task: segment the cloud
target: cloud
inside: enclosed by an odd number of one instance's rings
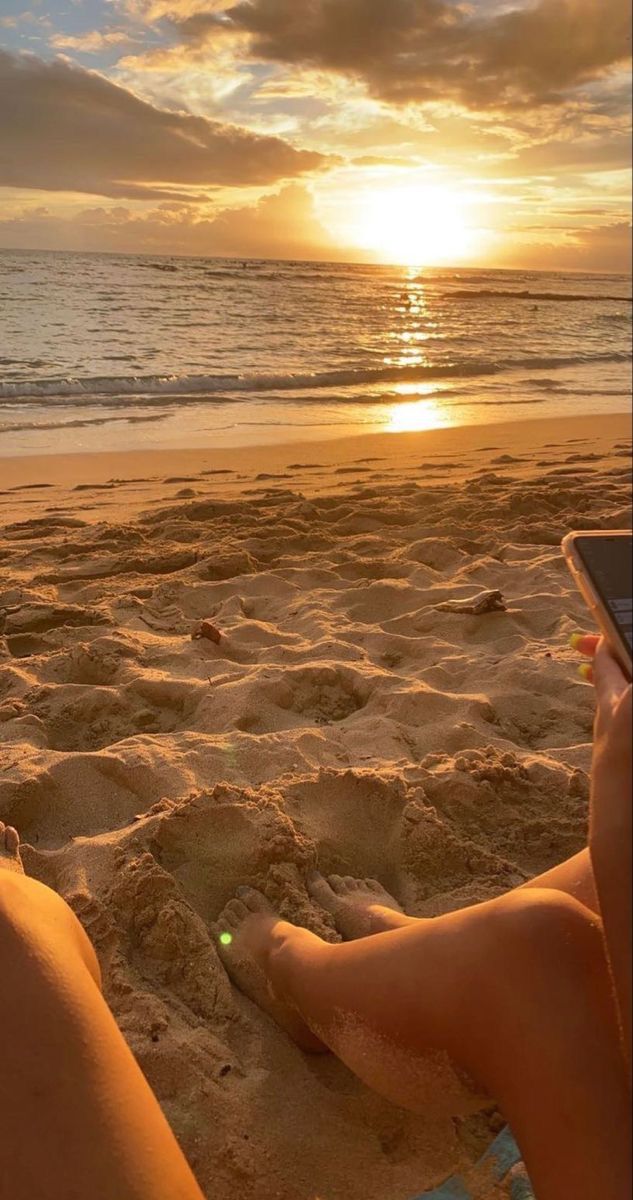
[[[226,211],[210,217],[190,205],[167,201],[148,212],[138,213],[125,206],[89,208],[71,216],[57,216],[45,206],[30,207],[0,221],[0,247],[13,248],[100,251],[230,257],[317,259],[340,257],[340,247],[335,246],[315,216],[312,196],[303,185],[292,184],[250,206]]]
[[[412,158],[401,158],[385,154],[383,155],[365,155],[355,158],[351,164],[355,167],[365,168],[377,167],[382,168],[382,167],[410,169],[412,165]]]
[[[570,251],[570,265],[574,263],[574,269],[596,270],[629,273],[631,268],[632,244],[632,226],[629,220],[614,222],[604,226],[570,231],[572,240],[575,244]]]
[[[521,174],[560,176],[568,171],[576,173],[623,170],[629,166],[631,158],[631,141],[629,135],[617,134],[610,137],[579,136],[575,139],[563,140],[552,140],[543,144],[536,143],[525,147],[518,153],[510,165],[512,171]]]
[[[152,24],[166,17],[172,19],[179,17],[187,17],[196,13],[200,7],[200,0],[113,0],[117,8],[127,16],[139,22]],[[219,12],[232,4],[234,0],[206,0],[205,9],[206,13]]]
[[[317,152],[298,150],[280,138],[257,135],[238,127],[153,106],[98,74],[84,70],[62,59],[47,63],[32,55],[15,56],[0,50],[0,110],[4,118],[0,123],[0,185],[28,188],[82,192],[107,196],[145,199],[188,187],[265,186],[326,166],[328,159]]]
[[[130,44],[134,39],[124,31],[118,31],[104,32],[95,30],[77,36],[62,34],[56,34],[50,40],[50,45],[57,49],[69,49],[87,53],[97,53],[121,45]]]
[[[287,187],[277,195],[266,197],[253,207],[225,212],[214,221],[211,233],[215,253],[231,256],[304,259],[323,255],[324,250],[332,249],[331,239],[316,219],[312,197],[302,185],[295,184]]]
[[[183,36],[193,42],[235,33],[250,36],[250,53],[256,58],[344,73],[362,79],[372,95],[393,103],[455,101],[470,108],[495,110],[560,102],[571,89],[601,77],[630,55],[630,0],[544,0],[507,10],[480,13],[475,6],[458,4],[448,0],[260,0],[242,0],[220,13],[216,6],[192,13],[188,0],[179,27]]]
[[[630,219],[616,219],[602,225],[549,229],[533,225],[516,226],[508,231],[508,237],[500,257],[500,265],[530,269],[541,269],[630,274],[632,243],[632,231]]]

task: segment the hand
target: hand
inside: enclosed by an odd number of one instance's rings
[[[617,828],[630,829],[633,767],[631,727],[633,714],[632,688],[605,640],[591,635],[573,638],[574,648],[593,659],[593,666],[584,668],[584,677],[595,682],[597,697],[597,710],[594,735],[594,751],[592,775],[592,839]]]

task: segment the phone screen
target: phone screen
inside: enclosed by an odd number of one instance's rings
[[[575,541],[577,551],[585,566],[596,591],[612,618],[631,657],[633,650],[633,537],[616,536],[612,537],[606,534],[602,537],[578,537]]]

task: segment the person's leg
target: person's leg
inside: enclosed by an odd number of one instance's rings
[[[561,891],[575,898],[592,912],[598,914],[600,910],[589,849],[586,849],[573,858],[553,868],[549,871],[525,884],[524,889],[532,888]]]
[[[315,899],[323,903],[325,886],[325,907],[333,914],[338,929],[346,940],[353,940],[417,923],[421,919],[405,914],[395,898],[376,880],[331,875],[327,883],[318,875],[314,886],[308,883]],[[589,851],[585,850],[576,856],[523,885],[521,890],[550,890],[559,891],[576,899],[591,912],[599,915],[599,906]]]
[[[525,890],[473,908],[341,945],[327,944],[308,932],[280,921],[258,892],[240,888],[240,898],[227,906],[216,928],[226,966],[238,986],[285,1024],[302,1019],[306,1037],[332,1049],[364,1082],[397,1103],[419,1110],[442,1101],[444,1060],[458,1064],[500,1103],[520,1142],[539,1200],[596,1200],[628,1200],[630,1189],[628,1108],[629,1099],[599,921],[583,905],[559,891]]]
[[[19,1200],[61,1200],[71,1196],[101,1200],[201,1200],[202,1195],[154,1097],[101,996],[99,967],[92,947],[71,910],[57,894],[23,874],[17,833],[0,822],[0,1027],[2,1031],[2,1065],[0,1071],[0,1195]]]

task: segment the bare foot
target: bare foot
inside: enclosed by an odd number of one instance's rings
[[[327,880],[316,871],[308,880],[308,890],[324,909],[333,916],[338,930],[346,940],[355,940],[401,928],[416,920],[405,915],[397,901],[375,880],[332,875]]]
[[[324,1052],[328,1049],[311,1031],[296,1011],[273,990],[275,958],[282,952],[289,940],[304,935],[309,938],[313,936],[306,931],[282,921],[262,893],[247,887],[237,889],[237,898],[229,902],[219,917],[214,928],[218,952],[233,983],[250,999],[273,1018],[293,1039],[304,1050],[315,1053]]]
[[[20,840],[17,832],[12,826],[7,826],[0,820],[0,869],[7,869],[24,875],[24,869],[19,850]]]

